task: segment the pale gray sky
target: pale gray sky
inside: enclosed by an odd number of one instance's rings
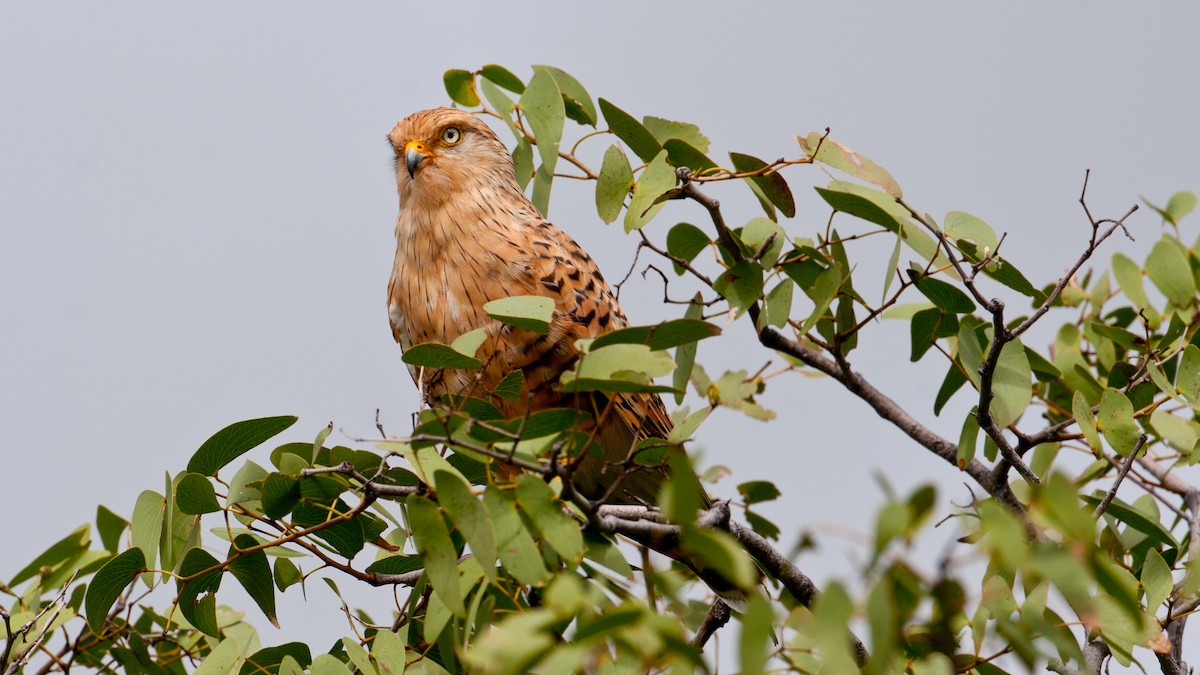
[[[92,515],[98,501],[126,515],[141,489],[162,489],[164,471],[181,471],[191,453],[212,432],[239,419],[290,412],[302,419],[285,438],[310,439],[328,420],[351,435],[371,436],[377,406],[391,433],[402,434],[417,398],[387,327],[384,300],[396,204],[386,132],[404,114],[446,102],[441,72],[499,62],[526,78],[532,63],[555,64],[628,111],[695,122],[713,139],[716,156],[733,149],[769,158],[797,153],[791,135],[831,126],[835,137],[892,170],[912,203],[936,216],[963,209],[1008,232],[1006,253],[1040,285],[1058,275],[1085,242],[1087,227],[1076,202],[1085,168],[1092,168],[1091,203],[1097,215],[1116,216],[1143,195],[1161,202],[1178,189],[1200,190],[1199,7],[1192,3],[972,3],[379,3],[0,3],[0,318],[0,407],[7,516],[0,522],[0,579]],[[827,529],[865,532],[883,498],[870,472],[882,472],[901,492],[931,479],[943,486],[940,514],[965,495],[955,471],[868,415],[868,410],[829,382],[797,376],[775,380],[762,400],[783,418],[768,426],[722,411],[699,437],[706,458],[735,472],[713,491],[728,495],[741,480],[775,479],[785,497],[768,511],[783,526],[788,544],[804,529],[820,528],[822,547],[799,561],[819,582],[845,572],[860,549]],[[956,438],[966,397],[936,420],[929,405],[944,370],[908,365],[907,332],[887,325],[866,337],[856,365],[943,433]],[[628,269],[636,242],[596,218],[589,186],[557,184],[550,216],[589,248],[612,279]],[[827,210],[807,186],[825,181],[816,171],[802,168],[789,173],[800,207],[789,231],[802,236],[824,225]],[[755,370],[765,358],[742,327],[701,347],[701,358]],[[664,319],[659,284],[641,283],[621,298],[635,323]],[[1159,219],[1146,211],[1131,221],[1138,241],[1114,240],[1101,259],[1120,249],[1140,257],[1159,234]],[[734,223],[758,215],[743,186],[730,185],[717,191]],[[285,613],[283,631],[263,630],[267,644],[330,635]],[[649,229],[659,239],[672,222],[703,217],[693,206],[672,204]],[[309,595],[318,610],[337,606],[322,585]],[[953,532],[935,534],[938,551]]]

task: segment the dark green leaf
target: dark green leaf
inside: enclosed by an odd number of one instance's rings
[[[229,552],[230,563],[228,569],[275,627],[279,627],[276,612],[274,590],[272,586],[272,572],[263,549],[248,553],[238,553],[238,549],[248,549],[258,546],[257,539],[247,534],[236,536]]]
[[[663,350],[694,342],[721,334],[721,329],[714,325],[698,319],[690,318],[682,318],[648,326],[639,326],[622,329],[605,334],[593,340],[589,349],[595,350],[611,344],[641,344],[649,346],[651,350]]]
[[[291,560],[287,558],[280,557],[276,559],[273,577],[276,586],[281,592],[293,584],[301,582],[303,578],[301,572]]]
[[[1158,520],[1151,518],[1119,498],[1114,498],[1106,509],[1105,514],[1110,515],[1125,523],[1134,530],[1146,535],[1160,544],[1165,548],[1177,548],[1179,544],[1174,539],[1170,533]],[[1097,491],[1091,495],[1083,495],[1082,499],[1090,506],[1095,507],[1105,498],[1105,493]]]
[[[915,282],[918,290],[938,307],[947,312],[965,314],[974,312],[976,307],[967,294],[949,283],[930,277],[918,277]]]
[[[913,315],[911,322],[911,353],[910,360],[915,362],[921,359],[938,338],[947,337],[957,335],[959,328],[958,319],[953,315],[948,315],[936,308],[929,308],[918,312]]]
[[[470,356],[466,356],[448,345],[437,343],[421,343],[413,346],[403,352],[402,361],[407,364],[422,367],[437,369],[479,368],[483,365],[481,361]]]
[[[681,222],[672,227],[667,234],[666,243],[668,253],[677,258],[690,262],[702,251],[712,243],[708,235],[701,229],[689,223]],[[679,275],[684,272],[683,268],[676,265],[676,271]]]
[[[744,512],[744,516],[747,522],[756,533],[773,540],[778,540],[781,533],[780,529],[775,523],[752,511],[748,510]]]
[[[678,167],[687,167],[696,172],[702,172],[717,167],[716,163],[699,150],[693,147],[686,142],[678,139],[671,139],[663,142],[663,149],[667,151],[668,159],[671,165]]]
[[[489,80],[493,83],[517,94],[521,94],[525,91],[525,86],[521,79],[503,67],[495,64],[489,64],[482,67],[481,71],[481,75]]]
[[[216,617],[216,593],[220,586],[222,574],[219,561],[201,548],[192,548],[186,554],[179,569],[180,577],[194,577],[186,581],[178,581],[178,598],[179,608],[184,617],[194,626],[208,636],[219,637],[220,633]]]
[[[950,399],[968,380],[957,365],[951,364],[943,381],[936,395],[933,409],[936,416],[940,414],[945,405]]]
[[[736,487],[747,505],[776,500],[781,494],[777,487],[771,482],[762,480],[745,482]]]
[[[509,372],[493,390],[494,394],[505,400],[512,401],[516,401],[520,399],[522,389],[524,382],[524,373],[520,370],[514,370]]]
[[[651,132],[635,119],[606,100],[602,98],[599,101],[600,110],[610,130],[619,138],[644,162],[649,162],[657,156],[662,148]]]
[[[238,675],[258,675],[263,673],[276,674],[280,672],[280,666],[284,658],[290,656],[302,667],[307,667],[312,664],[312,658],[310,650],[307,644],[300,642],[291,642],[284,644],[262,649],[247,657],[240,670]]]
[[[96,526],[105,550],[116,553],[120,545],[120,537],[129,525],[127,521],[101,504],[97,509]],[[9,585],[16,586],[20,581],[12,580]]]
[[[262,490],[262,502],[264,514],[271,518],[281,518],[289,514],[299,501],[301,494],[299,481],[293,477],[276,473],[272,473],[267,476],[263,483]]]
[[[467,107],[474,107],[480,105],[480,100],[475,90],[474,74],[466,70],[453,69],[445,71],[443,78],[446,90],[449,96],[454,102]]]
[[[207,476],[190,472],[183,475],[175,492],[176,504],[181,512],[185,514],[196,515],[215,512],[220,510],[220,506],[216,500],[215,491]]]
[[[795,217],[795,204],[793,196],[784,178],[777,171],[767,175],[756,176],[746,179],[757,185],[769,201],[782,213],[788,218]],[[740,153],[731,152],[730,157],[735,169],[740,173],[756,171],[767,166],[766,162],[752,156]]]
[[[232,424],[219,431],[202,444],[190,460],[187,471],[211,476],[238,457],[293,425],[299,419],[294,416],[278,416],[243,421]]]
[[[146,567],[146,558],[138,547],[126,551],[108,561],[96,574],[88,588],[85,603],[85,613],[89,627],[98,636],[103,633],[106,616],[122,592]]]
[[[392,555],[380,559],[369,565],[366,569],[367,573],[380,574],[403,574],[424,568],[424,563],[423,558],[419,555]]]
[[[435,592],[456,617],[465,617],[465,609],[459,584],[458,557],[443,518],[437,506],[425,496],[411,495],[406,500],[410,525],[412,529],[413,539],[424,560],[426,570]]]

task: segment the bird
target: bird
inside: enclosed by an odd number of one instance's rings
[[[627,460],[640,441],[667,438],[673,425],[661,398],[655,393],[572,393],[558,390],[559,379],[581,356],[577,343],[630,325],[595,260],[568,233],[546,220],[521,189],[507,147],[486,123],[469,112],[443,107],[416,112],[400,120],[387,135],[395,156],[399,211],[395,227],[396,251],[388,286],[387,309],[393,336],[404,351],[427,341],[448,344],[469,331],[484,327],[488,333],[476,356],[484,365],[474,369],[422,369],[409,365],[410,373],[428,400],[435,401],[447,394],[464,395],[491,391],[511,370],[523,372],[522,392],[515,402],[497,397],[492,402],[509,418],[552,408],[574,408],[590,415],[580,430],[593,435],[601,452],[582,455],[570,476],[574,488],[584,497],[609,503],[654,505],[668,473],[664,466],[643,467]],[[519,295],[545,296],[554,301],[552,320],[545,334],[506,325],[488,317],[483,307],[486,302]],[[691,567],[723,597],[736,595],[731,585],[679,550],[661,551]]]

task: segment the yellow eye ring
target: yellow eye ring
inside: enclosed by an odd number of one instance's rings
[[[462,135],[461,131],[456,127],[451,126],[443,130],[442,135],[442,141],[448,145],[455,145],[461,141]]]

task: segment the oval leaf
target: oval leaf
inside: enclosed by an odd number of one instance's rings
[[[619,138],[644,162],[649,162],[657,156],[662,149],[661,145],[655,138],[653,134],[634,118],[601,97],[599,101],[600,110],[611,132]]]
[[[187,473],[180,478],[179,484],[176,490],[176,504],[182,513],[192,515],[197,515],[219,511],[220,507],[216,499],[215,491],[208,477],[195,473]]]
[[[777,171],[766,175],[758,175],[746,179],[758,187],[769,201],[773,205],[788,218],[795,217],[795,205],[794,198],[786,181]],[[740,173],[757,171],[767,166],[766,162],[750,155],[730,151],[730,157],[736,171]]]
[[[480,100],[475,90],[474,74],[466,70],[452,69],[445,72],[443,78],[445,87],[449,96],[454,102],[467,107],[474,107],[480,105]]]
[[[489,317],[507,324],[535,332],[543,335],[547,333],[554,309],[554,300],[544,296],[530,296],[526,295],[498,299],[484,304],[483,308]]]
[[[605,153],[596,187],[595,198],[598,214],[605,223],[612,223],[619,215],[625,199],[634,183],[632,171],[626,156],[619,146],[614,144]]]
[[[297,417],[289,415],[254,419],[235,423],[226,427],[209,438],[196,452],[189,461],[187,471],[212,476],[235,459],[291,426],[297,421]]]
[[[104,631],[104,624],[108,613],[122,592],[136,577],[141,572],[146,569],[146,560],[140,548],[132,548],[108,561],[96,574],[88,588],[85,600],[85,615],[92,632],[100,636]]]

